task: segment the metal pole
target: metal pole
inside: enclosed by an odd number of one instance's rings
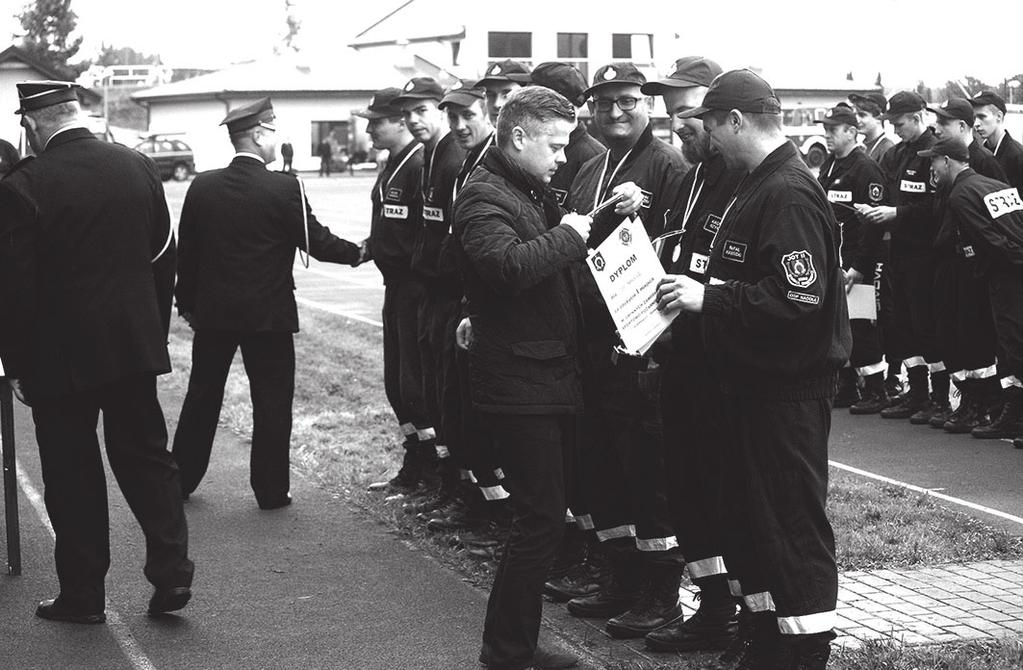
[[[12,389],[6,379],[0,378],[0,443],[2,443],[2,456],[5,508],[8,575],[21,575],[21,568],[20,526],[19,522],[15,452],[13,405]]]

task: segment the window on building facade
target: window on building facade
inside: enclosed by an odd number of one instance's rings
[[[557,33],[557,57],[559,61],[570,63],[579,69],[585,79],[589,81],[588,46],[588,33]]]
[[[532,66],[532,33],[526,32],[488,32],[488,65],[504,59],[513,59]]]
[[[631,61],[642,65],[653,64],[653,35],[642,33],[612,33],[612,59]]]

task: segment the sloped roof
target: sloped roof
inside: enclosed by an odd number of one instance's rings
[[[206,98],[217,94],[286,93],[309,93],[370,92],[387,85],[399,85],[407,79],[394,66],[349,49],[345,49],[326,63],[306,63],[296,56],[282,56],[269,59],[236,64],[215,72],[137,92],[131,96],[135,101],[144,102],[172,98]]]
[[[429,0],[406,0],[374,23],[356,35],[349,45],[354,48],[450,39],[459,39],[465,37],[465,25],[452,16],[453,12],[443,11],[447,8]]]
[[[0,64],[13,61],[18,61],[28,66],[39,73],[43,79],[66,81],[66,76],[42,61],[36,58],[20,47],[13,45],[0,52]],[[90,89],[81,87],[78,95],[91,105],[102,101],[102,95]]]

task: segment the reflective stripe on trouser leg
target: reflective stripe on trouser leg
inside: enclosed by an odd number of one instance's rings
[[[856,369],[859,374],[863,376],[867,376],[883,372],[887,369],[887,365],[883,362],[879,362],[874,364],[863,366]]]
[[[903,359],[904,366],[907,370],[914,367],[926,366],[928,364],[922,356],[911,356]]]
[[[597,530],[596,533],[598,540],[603,542],[614,539],[623,538],[634,538],[636,535],[635,525],[628,524],[607,529]]]
[[[678,547],[678,543],[675,535],[661,538],[653,538],[645,539],[637,537],[636,542],[637,549],[646,552],[654,552],[667,551]]]
[[[1012,376],[1003,377],[1000,381],[1003,389],[1007,389],[1013,387],[1023,388],[1023,382],[1016,376],[1012,375]]]
[[[495,485],[497,486],[479,487],[486,500],[491,501],[502,500],[510,497],[510,495],[504,487],[500,485]]]
[[[720,575],[727,574],[724,560],[720,555],[691,562],[687,562],[690,578],[695,579]]]
[[[575,522],[578,527],[583,530],[594,530],[594,524],[592,518],[589,514],[575,516]]]
[[[417,436],[420,441],[426,441],[431,440],[436,438],[436,433],[433,427],[427,427],[425,428],[415,430]]]
[[[927,363],[928,372],[932,373],[941,372],[945,371],[945,364],[941,361],[937,361],[939,362]]]
[[[407,437],[411,436],[416,435],[417,431],[416,427],[411,423],[403,423],[399,425],[403,435]]]
[[[837,620],[836,611],[832,611],[796,616],[778,617],[778,626],[781,634],[802,635],[829,632],[835,627]]]
[[[772,596],[770,592],[761,592],[742,596],[744,602],[749,610],[757,613],[762,612],[775,611],[776,607]]]
[[[437,444],[435,447],[436,454],[439,459],[445,459],[450,457],[450,453],[449,448],[443,445]]]
[[[728,579],[729,592],[732,596],[737,598],[742,597],[742,589],[741,584],[738,580],[732,579]]]

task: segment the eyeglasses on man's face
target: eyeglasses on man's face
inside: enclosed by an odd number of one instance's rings
[[[616,104],[621,111],[630,111],[635,109],[640,99],[635,97],[626,96],[612,99],[610,98],[596,98],[594,101],[595,109],[600,112],[606,112],[610,111]]]

